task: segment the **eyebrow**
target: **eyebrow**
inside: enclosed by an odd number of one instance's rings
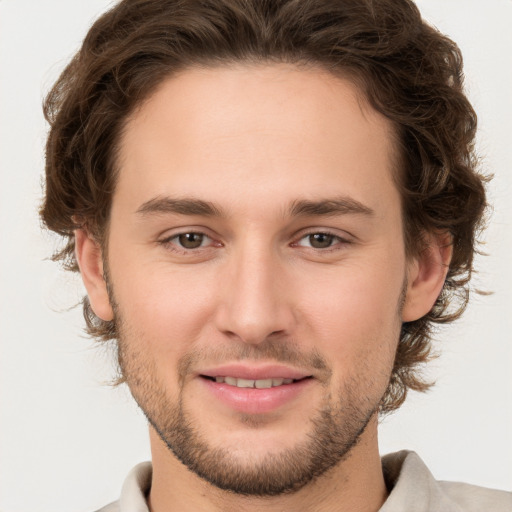
[[[137,209],[136,213],[144,217],[154,214],[174,214],[194,216],[192,215],[212,217],[226,217],[225,212],[213,203],[193,198],[155,197],[145,202]],[[317,200],[299,200],[293,201],[289,207],[289,211],[288,215],[292,217],[309,216],[334,216],[344,214],[356,214],[368,216],[373,216],[375,213],[373,209],[354,199],[349,197],[341,197],[339,198]]]
[[[350,197],[339,197],[341,198],[327,199],[317,201],[305,200],[298,200],[293,202],[290,208],[290,216],[333,216],[343,214],[361,214],[367,216],[375,216],[374,210],[360,202]]]
[[[210,202],[197,199],[187,198],[182,198],[178,199],[169,197],[155,197],[145,202],[137,209],[136,213],[145,216],[152,214],[169,214],[192,215],[214,217],[221,217],[225,216],[222,210]]]

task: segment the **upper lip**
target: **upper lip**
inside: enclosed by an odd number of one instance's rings
[[[306,371],[283,365],[277,364],[255,365],[235,363],[207,368],[202,370],[197,373],[200,375],[214,378],[220,376],[227,376],[244,379],[253,380],[259,380],[275,378],[294,379],[295,381],[312,375]]]

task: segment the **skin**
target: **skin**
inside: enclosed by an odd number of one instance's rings
[[[400,199],[393,177],[395,159],[392,124],[368,106],[353,84],[318,70],[279,65],[189,69],[165,81],[128,121],[121,142],[118,183],[113,197],[107,255],[85,231],[76,232],[77,256],[94,312],[103,320],[117,319],[122,368],[134,397],[149,418],[154,472],[149,502],[151,510],[302,510],[377,511],[387,496],[377,442],[377,409],[388,382],[402,322],[418,319],[430,310],[443,285],[451,249],[431,234],[429,248],[416,258],[405,258]],[[210,452],[216,448],[219,471],[231,472],[234,465],[250,479],[275,467],[275,456],[298,453],[298,449],[309,444],[322,411],[328,411],[339,440],[340,457],[319,475],[287,492],[270,497],[246,496],[221,490],[185,467],[167,445],[175,443],[172,419],[181,413]],[[283,405],[266,412],[234,410],[211,394],[200,374],[205,368],[240,361],[249,367],[278,363],[295,367],[311,377],[301,391]],[[178,212],[168,200],[196,199],[215,205],[215,214]],[[184,249],[178,236],[191,232],[205,234],[198,248]],[[343,201],[344,208],[328,214],[318,209],[318,202]],[[316,210],[292,211],[300,200],[317,203]],[[109,297],[104,277],[103,259],[107,262],[111,292]]]

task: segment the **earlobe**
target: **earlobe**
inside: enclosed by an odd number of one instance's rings
[[[408,283],[404,306],[402,312],[402,322],[408,322],[415,321],[427,314],[431,310],[442,290],[449,267],[453,251],[451,234],[445,233],[441,235],[431,234],[426,235],[427,244],[420,254],[411,260],[408,271]]]
[[[109,321],[113,319],[113,311],[110,302],[106,283],[104,278],[101,246],[83,229],[79,229],[75,231],[75,254],[79,266],[82,279],[86,288],[92,309],[97,316],[105,321]]]

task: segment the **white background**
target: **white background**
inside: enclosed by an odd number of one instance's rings
[[[118,497],[123,478],[134,463],[150,458],[145,422],[124,389],[113,390],[103,383],[112,376],[110,354],[83,336],[80,308],[68,310],[83,295],[79,281],[46,259],[57,245],[56,239],[40,230],[37,211],[41,196],[45,126],[41,112],[41,100],[67,61],[74,54],[93,19],[110,3],[104,0],[0,0],[0,324],[1,348],[0,371],[0,510],[4,512],[88,512]],[[403,409],[383,422],[381,429],[381,452],[406,448],[418,451],[438,479],[458,480],[512,490],[512,148],[512,0],[423,0],[418,3],[427,19],[458,42],[465,57],[468,91],[480,118],[479,150],[484,156],[483,165],[497,175],[489,188],[495,211],[486,237],[488,256],[478,259],[478,285],[495,293],[489,297],[476,297],[461,322],[439,331],[437,347],[443,353],[429,370],[439,383],[428,395],[411,394]]]

